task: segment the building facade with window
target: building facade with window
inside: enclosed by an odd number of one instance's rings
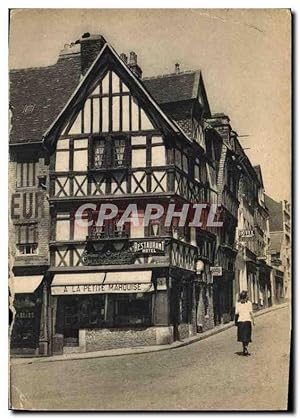
[[[215,146],[209,136],[204,135],[204,118],[211,116],[200,72],[177,73],[143,81],[135,53],[131,53],[128,62],[124,54],[119,56],[101,36],[88,36],[61,53],[60,60],[74,55],[80,58],[83,80],[76,86],[70,99],[44,135],[44,144],[50,156],[50,263],[51,283],[49,291],[49,309],[53,314],[50,334],[55,337],[56,344],[52,346],[52,352],[88,351],[115,347],[169,343],[195,334],[209,316],[208,309],[210,266],[213,262],[215,235],[205,229],[198,231],[194,227],[179,226],[176,217],[168,228],[163,217],[144,226],[145,210],[148,203],[166,206],[172,203],[176,209],[187,203],[217,203],[216,170],[213,154]],[[97,225],[102,203],[116,204],[119,212],[114,219]],[[117,222],[129,204],[138,206],[137,221],[119,228]],[[205,258],[205,268],[200,280],[196,280],[195,264],[199,256]],[[83,215],[85,226],[79,225],[76,218],[76,210],[83,205],[89,206]],[[164,97],[157,101],[157,83],[165,83]],[[186,94],[178,88],[183,79],[186,84]],[[85,61],[92,44],[93,59]],[[184,106],[180,106],[178,96],[184,95]]]
[[[223,227],[216,230],[216,249],[214,257],[214,267],[219,268],[216,272],[213,278],[213,286],[214,324],[226,323],[233,319],[235,307],[235,269],[237,252],[235,240],[235,236],[238,220],[239,197],[238,195],[241,170],[238,162],[240,157],[241,151],[237,136],[230,124],[230,120],[228,116],[224,114],[214,114],[207,121],[208,127],[216,131],[221,138],[221,150],[216,156],[217,178],[218,203],[220,210]]]
[[[11,257],[10,262],[17,318],[25,315],[18,300],[32,308],[35,303],[36,314],[28,316],[36,331],[30,351],[42,354],[54,354],[143,345],[167,344],[208,329],[233,318],[236,288],[235,265],[236,261],[235,230],[238,224],[239,184],[243,169],[239,166],[244,154],[225,114],[211,114],[201,71],[181,72],[177,64],[174,73],[144,79],[135,53],[118,55],[102,36],[87,34],[74,43],[65,46],[54,65],[37,69],[15,70],[11,73],[11,95],[12,127],[10,144],[11,170]],[[201,228],[181,226],[179,213],[166,224],[166,212],[170,203],[176,213],[185,204],[208,204],[207,212],[213,203],[218,207],[216,218],[224,223],[222,228],[208,226],[204,223]],[[14,323],[12,345],[26,350],[26,329]],[[155,212],[158,205],[164,208],[163,215],[146,223],[149,202]],[[129,208],[136,209],[134,220],[120,226],[117,221],[130,214]],[[99,223],[103,216],[115,209],[115,214]]]
[[[238,227],[236,233],[236,238],[238,253],[236,263],[236,300],[241,290],[247,290],[255,310],[268,307],[272,304],[271,297],[271,271],[269,249],[269,215],[264,200],[264,190],[261,170],[259,166],[253,167],[245,154],[239,161],[242,172],[239,187],[239,198],[240,204],[238,212]]]
[[[272,277],[273,295],[275,302],[280,303],[286,298],[291,298],[291,215],[290,204],[286,201],[279,202],[266,195],[266,199],[265,201],[270,214],[270,242],[271,264],[273,268]]]
[[[49,162],[42,143],[42,137],[43,133],[65,104],[73,89],[73,85],[69,80],[79,82],[79,74],[76,60],[71,58],[64,60],[59,60],[55,65],[41,68],[18,69],[10,71],[10,119],[9,160],[9,282],[10,308],[13,320],[10,328],[12,353],[47,354],[48,350],[50,337],[48,333],[50,316],[48,300],[50,276],[48,272],[49,264],[49,229],[50,225],[49,210]]]
[[[45,316],[47,270],[49,266],[48,252],[49,208],[46,196],[48,167],[45,163],[40,144],[15,142],[10,145],[9,180],[9,187],[11,199],[10,204],[9,232],[10,236],[9,261],[11,308],[15,315],[11,336],[12,351],[16,353],[21,352],[36,354],[43,351],[44,342],[47,338],[45,326],[46,317]]]

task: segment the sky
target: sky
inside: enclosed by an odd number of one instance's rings
[[[229,116],[232,128],[240,135],[240,141],[252,163],[261,165],[266,193],[277,200],[290,199],[291,171],[291,92],[290,88],[291,78],[290,14],[288,10],[277,9],[68,9],[18,9],[11,12],[9,49],[10,53],[10,68],[23,68],[49,65],[55,63],[64,44],[76,41],[85,32],[102,34],[118,53],[136,51],[144,77],[174,72],[175,63],[179,62],[181,71],[201,68],[210,106],[212,112],[223,112]]]

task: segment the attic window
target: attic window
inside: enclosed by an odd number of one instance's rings
[[[31,114],[33,111],[35,107],[35,105],[33,104],[28,104],[24,106],[23,113],[26,114]]]

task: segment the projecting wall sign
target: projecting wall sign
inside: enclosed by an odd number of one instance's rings
[[[213,277],[214,276],[222,276],[222,267],[216,266],[212,267],[210,267],[210,271]]]
[[[145,253],[149,254],[164,255],[165,251],[165,243],[163,240],[159,241],[153,240],[148,240],[146,241],[137,241],[132,243],[131,249],[134,253],[139,254],[145,254]]]

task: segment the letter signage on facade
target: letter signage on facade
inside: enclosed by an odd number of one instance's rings
[[[240,230],[239,232],[239,236],[240,240],[242,240],[254,238],[255,235],[255,231],[250,229],[243,229],[245,230]]]
[[[73,285],[51,286],[51,295],[65,295],[88,294],[92,294],[115,293],[137,293],[150,292],[154,290],[152,283],[117,283],[113,284],[97,284]]]
[[[164,255],[165,251],[165,243],[163,240],[159,241],[153,240],[148,240],[146,241],[137,241],[132,243],[132,248],[131,246],[132,251],[136,254],[146,254],[144,253],[151,254],[157,254]]]

